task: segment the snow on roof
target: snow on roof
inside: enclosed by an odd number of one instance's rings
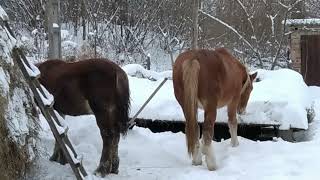
[[[0,5],[0,20],[8,20],[8,16],[2,7]]]
[[[302,26],[300,25],[313,25],[311,26],[319,25],[320,27],[320,19],[318,18],[315,18],[311,19],[289,19],[286,21],[286,25],[293,26],[298,25]]]

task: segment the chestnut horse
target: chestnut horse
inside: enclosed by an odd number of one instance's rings
[[[176,59],[173,70],[173,83],[175,96],[183,111],[186,121],[186,125],[185,129],[188,153],[192,156],[192,165],[202,165],[202,158],[200,150],[200,141],[199,143],[200,133],[197,121],[197,113],[198,107],[202,108],[205,112],[204,116],[202,144],[201,148],[202,152],[205,156],[206,163],[209,170],[214,170],[217,168],[215,160],[214,151],[211,143],[213,137],[214,125],[216,118],[217,108],[227,106],[228,110],[228,124],[231,137],[231,144],[233,147],[239,144],[237,137],[237,125],[236,112],[240,113],[244,112],[251,92],[253,88],[252,83],[258,73],[249,75],[244,65],[243,65],[224,48],[220,48],[215,50],[207,50],[203,49],[195,50],[189,50],[180,54]]]
[[[103,147],[99,167],[96,169],[95,174],[103,176],[110,173],[118,173],[119,162],[118,149],[120,134],[126,135],[128,127],[128,115],[130,103],[128,78],[125,72],[117,65],[106,59],[91,59],[72,63],[68,63],[60,60],[49,60],[37,65],[41,73],[39,80],[41,84],[45,86],[51,94],[53,94],[55,100],[54,107],[60,114],[67,115],[81,115],[94,113],[97,122],[103,142]],[[65,165],[66,160],[56,143],[54,152],[50,159]]]

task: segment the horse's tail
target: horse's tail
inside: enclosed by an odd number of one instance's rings
[[[183,107],[186,120],[186,126],[185,130],[187,143],[187,147],[189,155],[193,155],[192,154],[195,148],[195,146],[198,136],[197,112],[198,106],[198,80],[200,68],[200,64],[199,64],[198,60],[194,59],[193,60],[185,61],[182,66],[183,76],[184,96],[184,100]]]
[[[117,72],[116,82],[117,96],[116,106],[117,108],[117,120],[120,130],[121,134],[126,135],[129,125],[129,119],[130,99],[130,94],[128,78],[126,74],[123,70],[121,70]]]

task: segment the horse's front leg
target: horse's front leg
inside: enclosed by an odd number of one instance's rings
[[[216,106],[208,106],[208,107],[205,111],[205,119],[203,125],[203,131],[202,148],[202,152],[205,156],[205,158],[207,165],[208,170],[212,171],[216,169],[217,169],[216,160],[214,153],[213,145],[212,141],[214,133],[214,125],[216,118]]]
[[[237,135],[237,126],[238,126],[236,117],[236,113],[238,102],[239,101],[232,101],[228,106],[228,122],[229,130],[231,137],[231,143],[232,147],[235,147],[239,145],[239,143]]]

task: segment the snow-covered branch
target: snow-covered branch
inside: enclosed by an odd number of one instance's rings
[[[238,36],[240,40],[244,42],[254,53],[256,55],[258,55],[258,58],[260,62],[261,67],[263,65],[262,60],[261,60],[259,52],[258,53],[248,40],[246,40],[246,38],[242,35],[234,28],[225,22],[201,10],[199,10],[199,12],[208,17],[218,22],[223,25],[227,28],[233,32]]]

